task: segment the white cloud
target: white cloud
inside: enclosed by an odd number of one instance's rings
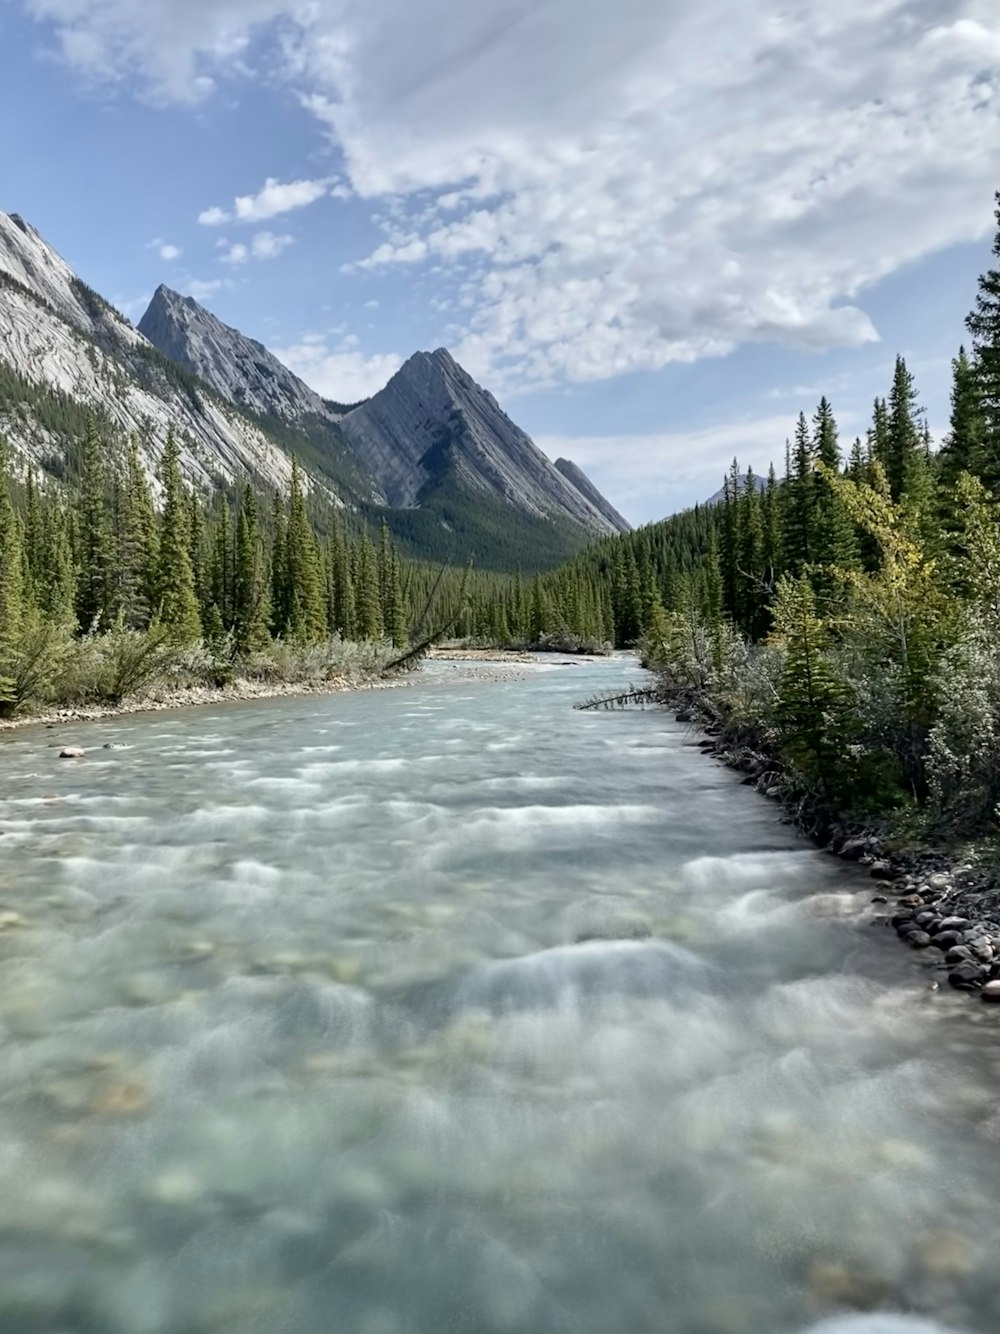
[[[166,262],[171,262],[181,257],[182,253],[181,249],[176,245],[168,243],[159,245],[158,252],[160,259]]]
[[[155,95],[194,98],[205,93],[195,82],[246,69],[249,37],[274,35],[286,77],[343,150],[350,189],[381,204],[383,240],[359,267],[438,264],[460,285],[456,343],[480,373],[523,386],[596,379],[725,353],[740,344],[772,340],[806,349],[865,344],[878,336],[864,307],[865,287],[922,256],[983,235],[989,227],[1000,85],[993,56],[1000,45],[1000,13],[994,0],[711,0],[620,0],[611,7],[602,0],[417,0],[405,9],[387,0],[28,0],[35,13],[55,23],[65,57],[93,74],[142,73]],[[318,198],[333,182],[267,182],[259,193],[237,199],[230,216],[255,222]],[[226,214],[218,208],[201,216],[218,224]]]
[[[306,335],[296,344],[282,348],[272,348],[274,355],[324,397],[340,402],[351,403],[370,396],[382,388],[402,364],[402,358],[394,353],[366,355],[345,340],[332,347],[315,335]]]
[[[198,301],[205,300],[220,291],[232,286],[232,281],[228,279],[212,279],[208,280],[190,279],[186,284],[188,294]]]
[[[276,258],[294,243],[294,237],[288,234],[280,235],[266,230],[255,234],[249,244],[237,243],[231,245],[227,242],[219,243],[225,248],[225,252],[221,257],[222,262],[234,265],[241,265],[253,260],[266,260]]]
[[[733,458],[738,457],[742,470],[751,465],[755,472],[765,476],[772,461],[780,474],[783,468],[785,439],[794,431],[795,415],[773,415],[764,417],[740,419],[690,431],[579,437],[552,435],[536,436],[536,443],[550,458],[567,457],[584,469],[613,504],[634,523],[653,521],[710,498],[721,486],[723,477]]]
[[[311,204],[330,192],[330,180],[300,180],[282,183],[274,178],[267,178],[264,185],[257,193],[236,197],[231,212],[215,205],[199,213],[198,222],[207,226],[218,226],[230,222],[260,222]]]

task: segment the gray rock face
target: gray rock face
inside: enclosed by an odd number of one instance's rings
[[[183,469],[191,482],[205,486],[224,480],[233,484],[249,476],[274,487],[286,487],[291,470],[288,455],[257,426],[204,385],[183,383],[141,332],[84,284],[39,233],[19,216],[0,213],[0,358],[35,386],[61,392],[95,414],[113,433],[138,436],[142,461],[155,488],[159,460],[168,431],[173,429],[181,444]],[[19,453],[42,467],[68,443],[28,410],[5,416],[0,410],[0,428]]]
[[[222,322],[192,298],[182,296],[163,285],[159,286],[137,328],[160,351],[201,378],[225,398],[258,414],[277,417],[294,424],[309,415],[337,420],[321,398],[261,344]]]
[[[493,395],[480,388],[444,349],[414,354],[379,393],[341,419],[340,427],[348,442],[391,506],[414,507],[433,484],[451,478],[467,491],[484,493],[533,515],[572,521],[595,532],[608,533],[618,529],[605,513],[562,474],[500,408]]]
[[[555,467],[584,497],[596,509],[614,526],[617,531],[622,533],[631,531],[631,526],[602,495],[582,470],[570,460],[560,458],[555,461]]]

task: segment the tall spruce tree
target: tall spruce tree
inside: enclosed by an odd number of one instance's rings
[[[93,419],[88,419],[82,444],[82,469],[77,514],[76,537],[77,586],[76,597],[76,611],[81,627],[86,631],[106,629],[110,621],[113,601],[112,580],[112,543],[108,507],[108,490],[100,437]]]
[[[13,508],[9,448],[4,438],[0,435],[0,649],[17,637],[25,617],[24,560],[20,523]]]
[[[191,557],[190,506],[183,483],[180,465],[180,448],[172,430],[168,435],[161,463],[161,480],[164,498],[158,548],[156,594],[157,601],[156,612],[158,621],[167,629],[172,639],[180,643],[196,640],[201,635],[201,621]]]
[[[979,465],[977,472],[995,495],[1000,495],[1000,263],[980,275],[975,307],[966,319],[966,326],[972,337],[974,354],[974,369],[978,392],[978,407],[981,415]],[[995,197],[996,228],[992,249],[993,258],[1000,262],[1000,190]]]
[[[252,488],[247,484],[243,491],[237,520],[233,577],[233,631],[234,649],[238,656],[247,657],[266,648],[269,638],[270,599],[262,536],[256,501]]]
[[[917,396],[913,379],[902,356],[897,356],[888,406],[886,473],[893,501],[897,501],[913,485],[922,466],[922,441],[918,415]]]

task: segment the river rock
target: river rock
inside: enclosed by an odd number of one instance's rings
[[[858,861],[868,850],[869,846],[868,839],[862,836],[855,836],[846,840],[839,850],[839,855],[843,858]]]
[[[61,748],[59,758],[69,759],[70,758],[80,758],[84,757],[86,752],[83,748],[69,746]]]
[[[932,911],[924,911],[916,914],[914,920],[922,929],[927,930],[931,924],[939,920],[936,914]]]
[[[930,935],[923,931],[918,930],[909,933],[905,938],[910,947],[916,949],[921,949],[929,947],[932,943]]]
[[[946,951],[952,947],[963,943],[961,933],[954,931],[939,931],[933,935],[934,945]]]
[[[841,1262],[829,1261],[818,1261],[810,1267],[806,1281],[811,1292],[823,1302],[838,1306],[852,1307],[858,1310],[869,1310],[881,1303],[886,1295],[885,1282],[875,1275],[855,1269]]]
[[[984,1001],[995,1002],[1000,1002],[1000,979],[993,979],[985,983],[982,988],[982,997]]]
[[[891,880],[896,878],[896,872],[890,862],[884,859],[880,859],[873,862],[868,870],[872,878],[880,880]]]
[[[675,720],[679,723],[689,724],[689,723],[693,722],[693,716],[690,710],[682,709],[675,714]]]
[[[943,919],[939,929],[942,931],[963,931],[969,928],[970,924],[969,919],[957,916],[950,916]]]
[[[901,897],[897,901],[898,906],[902,908],[917,909],[925,906],[923,898],[917,894],[912,894]]]
[[[945,891],[951,887],[952,881],[950,876],[944,873],[936,873],[928,878],[928,884],[929,888],[939,893]]]
[[[975,961],[973,954],[969,947],[965,945],[956,945],[949,948],[945,956],[945,962],[950,965],[956,965],[964,962]]]
[[[971,1241],[960,1233],[943,1230],[929,1235],[918,1242],[915,1248],[915,1258],[925,1273],[934,1279],[955,1280],[967,1277],[975,1268],[976,1250]]]
[[[971,961],[967,961],[959,964],[949,972],[949,982],[952,987],[963,990],[977,990],[987,977],[987,971],[979,964]]]

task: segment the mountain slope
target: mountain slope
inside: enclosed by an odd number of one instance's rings
[[[475,560],[499,568],[520,563],[526,568],[542,568],[557,563],[594,537],[629,527],[579,470],[563,475],[444,349],[412,356],[379,394],[349,410],[321,398],[259,343],[220,321],[192,299],[160,287],[138,327],[164,353],[254,415],[273,437],[307,457],[315,471],[332,479],[340,493],[369,518],[386,521],[411,554],[433,559]]]
[[[619,514],[578,466],[569,460],[560,458],[555,461],[555,467],[614,528],[618,533],[631,532],[631,525]]]
[[[196,301],[160,285],[137,328],[162,354],[198,377],[257,421],[267,434],[299,456],[312,470],[334,484],[339,494],[358,503],[379,503],[383,498],[373,488],[370,476],[358,465],[337,424],[345,408],[325,401],[261,344],[220,320]]]
[[[442,347],[433,353],[416,352],[380,392],[345,416],[339,423],[343,434],[392,506],[411,507],[428,501],[446,481],[465,491],[491,496],[530,516],[579,525],[595,533],[604,534],[616,528],[595,505],[562,475],[521,429],[500,408],[494,397],[478,385]]]
[[[0,431],[22,452],[49,471],[62,472],[87,416],[92,414],[109,436],[137,436],[145,468],[154,477],[168,429],[174,429],[182,446],[182,467],[195,485],[237,484],[249,478],[269,486],[285,487],[291,472],[290,458],[258,424],[168,359],[111,306],[79,280],[53,248],[21,217],[0,212]]]

